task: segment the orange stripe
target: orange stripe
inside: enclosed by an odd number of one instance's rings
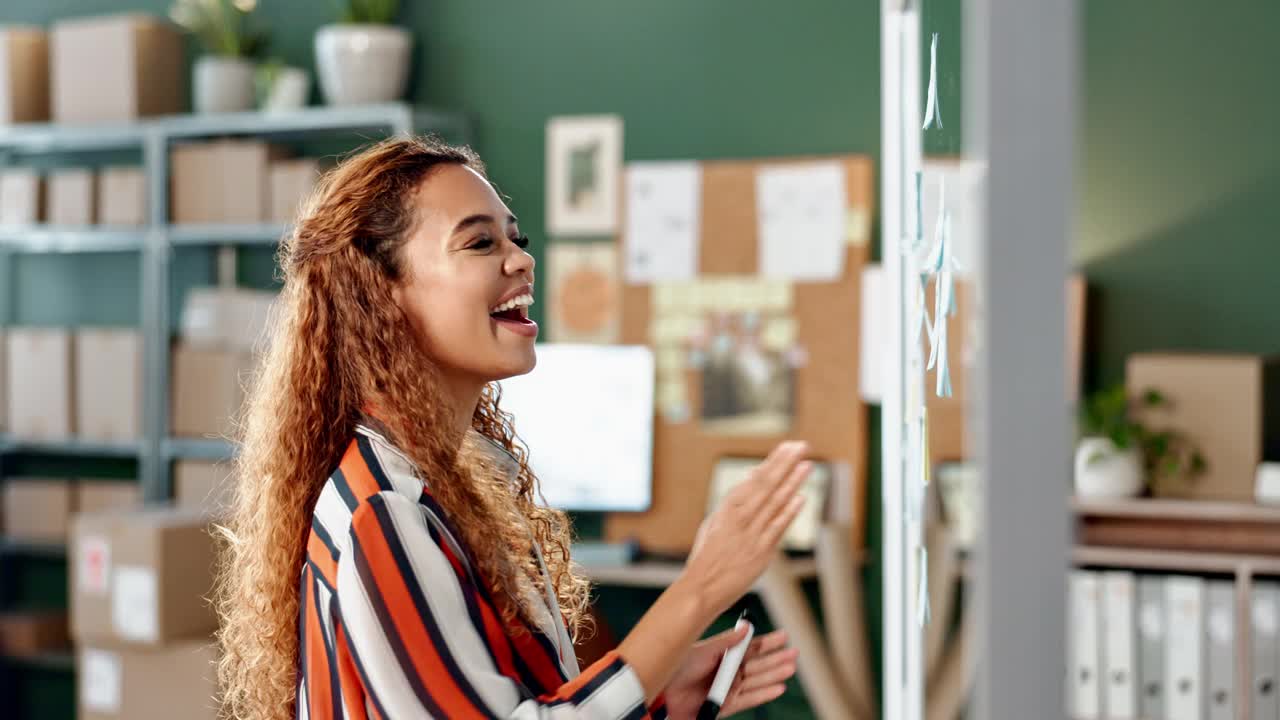
[[[334,627],[335,648],[338,659],[339,682],[347,716],[353,720],[368,720],[365,707],[365,701],[366,695],[348,648],[345,633],[341,624],[335,622]]]
[[[380,488],[369,467],[360,451],[357,438],[350,443],[340,463],[340,468],[353,494],[358,502],[362,502],[368,498],[380,492]]]
[[[329,720],[333,717],[332,694],[328,659],[325,648],[323,632],[318,611],[311,593],[311,586],[316,582],[309,566],[303,570],[307,579],[306,587],[309,596],[306,600],[306,632],[307,642],[306,653],[309,709],[310,717],[316,720]]]
[[[483,711],[474,706],[454,680],[426,629],[414,603],[404,577],[400,572],[386,538],[369,505],[362,505],[353,516],[352,530],[370,565],[376,588],[387,608],[396,632],[410,657],[413,667],[405,670],[418,673],[419,679],[450,717],[485,718]]]
[[[579,676],[561,686],[556,692],[555,698],[568,700],[576,692],[605,670],[619,658],[619,653],[615,650],[608,653],[583,671]]]
[[[321,576],[330,587],[336,587],[337,573],[337,565],[325,544],[314,532],[310,532],[307,544],[307,557],[320,571]]]

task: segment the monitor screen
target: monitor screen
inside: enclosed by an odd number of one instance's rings
[[[536,367],[531,373],[502,381],[501,409],[513,415],[516,432],[529,450],[529,465],[538,478],[548,505],[565,510],[594,511],[644,511],[651,503],[654,377],[654,358],[650,348],[637,346],[538,344]]]

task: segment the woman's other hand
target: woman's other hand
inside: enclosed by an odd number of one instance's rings
[[[782,630],[753,639],[744,657],[742,664],[721,710],[721,717],[727,717],[777,699],[785,690],[785,682],[796,673],[797,651],[786,646],[787,636]],[[669,717],[673,720],[693,720],[707,696],[724,652],[740,641],[745,635],[745,627],[724,632],[694,645],[664,691]]]
[[[803,506],[804,498],[798,493],[813,466],[805,458],[809,450],[804,442],[786,442],[781,444],[741,483],[726,496],[719,507],[705,520],[700,528],[682,577],[698,590],[714,615],[718,615],[747,593],[775,556],[782,536]]]

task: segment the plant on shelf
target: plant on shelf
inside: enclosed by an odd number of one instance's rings
[[[1157,390],[1149,388],[1133,399],[1122,385],[1090,395],[1081,407],[1079,419],[1081,438],[1076,454],[1075,471],[1076,494],[1082,497],[1126,497],[1140,494],[1146,488],[1155,493],[1193,481],[1208,468],[1205,459],[1189,438],[1173,430],[1154,430],[1138,419],[1138,415],[1170,406],[1168,398]]]
[[[406,91],[412,36],[408,30],[393,24],[399,9],[399,0],[340,0],[336,5],[339,22],[319,28],[315,40],[316,65],[320,86],[327,102],[332,105],[356,105],[394,101],[402,98]]]
[[[203,47],[203,53],[193,66],[193,100],[197,112],[226,112],[252,109],[254,101],[254,66],[252,61],[266,46],[266,33],[254,26],[251,16],[258,0],[176,0],[170,9],[170,19],[196,37]]]

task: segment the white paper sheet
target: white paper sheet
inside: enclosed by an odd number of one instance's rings
[[[861,288],[860,382],[861,396],[865,402],[878,404],[883,400],[883,358],[886,351],[887,333],[886,321],[887,315],[886,279],[882,265],[869,263],[862,269]]]
[[[822,162],[760,169],[756,177],[757,204],[759,231],[759,272],[766,277],[780,277],[806,281],[829,281],[837,279],[843,271],[845,247],[847,198],[843,168],[836,162]]]
[[[143,566],[120,565],[114,570],[111,605],[113,628],[120,637],[127,640],[141,642],[156,642],[159,636],[158,599],[157,577],[154,569]]]
[[[86,648],[81,652],[80,683],[80,704],[87,711],[112,715],[119,713],[121,704],[122,667],[119,655],[108,651]]]
[[[695,161],[633,163],[626,168],[626,213],[625,230],[626,278],[630,283],[643,284],[666,280],[685,280],[694,278],[698,272],[701,196],[701,168]]]

